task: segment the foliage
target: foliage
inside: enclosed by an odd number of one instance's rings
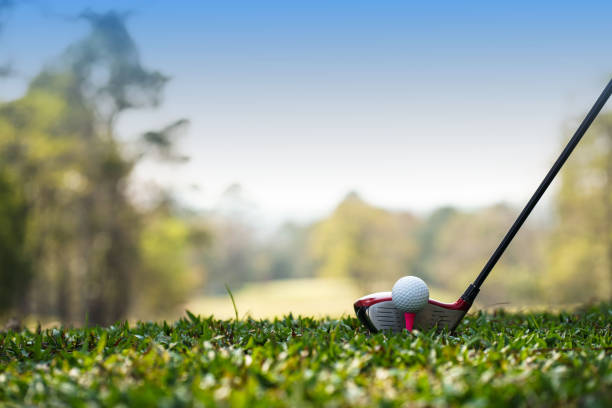
[[[125,317],[132,307],[135,293],[155,293],[161,284],[169,296],[149,302],[152,311],[176,301],[186,290],[177,288],[193,282],[180,280],[187,275],[180,260],[172,263],[168,251],[151,254],[151,247],[157,244],[148,233],[158,226],[163,234],[170,231],[159,225],[172,223],[168,215],[158,222],[132,203],[127,190],[132,170],[141,158],[151,154],[160,160],[183,161],[172,149],[174,137],[187,123],[181,119],[157,131],[148,131],[140,140],[136,154],[129,154],[117,133],[116,122],[127,110],[158,106],[167,77],[142,66],[136,46],[125,26],[124,16],[111,12],[100,14],[86,12],[80,16],[90,24],[90,31],[85,37],[69,46],[64,53],[35,77],[23,97],[0,105],[0,159],[1,191],[16,198],[0,207],[0,226],[5,226],[4,235],[15,231],[14,242],[6,243],[7,253],[0,258],[0,268],[6,275],[6,290],[20,296],[5,296],[0,304],[0,311],[55,316],[65,322],[89,321],[96,323],[106,323]],[[28,255],[28,263],[18,260],[25,251]],[[173,273],[172,279],[158,279]],[[144,277],[145,270],[152,276]]]
[[[419,255],[415,263],[415,274],[427,280],[428,282],[435,278],[434,266],[432,265],[438,255],[439,237],[444,231],[449,223],[457,214],[458,210],[452,207],[442,207],[437,209],[425,218],[418,230],[417,238],[420,244]],[[433,273],[432,277],[429,273]]]
[[[557,219],[556,227],[551,236],[548,251],[548,267],[545,281],[549,298],[556,302],[584,300],[585,293],[594,298],[612,298],[612,113],[601,114],[567,163],[562,174],[561,186],[555,203]]]
[[[28,258],[26,238],[27,220],[27,209],[24,203],[23,192],[13,183],[9,180],[9,176],[0,172],[0,266],[0,283],[0,311],[5,310],[20,301],[20,295],[27,287],[31,278],[31,266]]]
[[[237,289],[249,282],[306,277],[312,275],[312,262],[307,251],[307,242],[310,232],[310,227],[287,222],[272,232],[263,237],[256,209],[245,195],[241,186],[233,183],[222,195],[215,209],[208,214],[199,214],[199,219],[206,222],[212,238],[209,246],[196,257],[196,262],[204,267],[207,276],[206,293],[226,294],[225,285],[229,285],[233,289]]]
[[[0,106],[0,158],[3,173],[8,175],[13,190],[22,192],[22,211],[26,213],[25,248],[29,254],[35,281],[31,287],[32,297],[40,300],[40,308],[48,308],[50,303],[55,303],[58,313],[67,321],[70,317],[68,313],[70,298],[66,294],[66,278],[69,272],[65,266],[67,258],[78,253],[69,231],[76,228],[74,222],[80,208],[79,204],[83,190],[92,189],[83,171],[87,141],[84,136],[89,134],[92,113],[73,95],[74,106],[68,108],[65,97],[74,90],[75,82],[72,76],[63,74],[53,75],[45,72],[37,78],[23,98]],[[26,298],[28,280],[24,280],[21,295]],[[19,304],[30,310],[28,302],[23,302]],[[63,250],[58,252],[58,246],[63,246]],[[19,275],[24,275],[18,271],[13,271]],[[7,213],[1,216],[10,217]]]
[[[505,205],[496,205],[469,212],[455,210],[451,212],[447,210],[440,214],[434,213],[426,225],[430,223],[434,224],[435,234],[431,239],[433,243],[423,263],[428,282],[437,287],[456,292],[463,290],[478,274],[518,214],[517,210]],[[533,228],[532,223],[528,223],[522,229],[495,268],[495,271],[487,281],[486,286],[491,289],[482,293],[478,300],[486,304],[511,299],[534,299],[539,290],[538,284],[542,267],[540,244],[546,240],[546,230],[541,226]],[[491,297],[487,297],[487,293],[495,294]]]
[[[308,249],[308,240],[312,231],[312,225],[300,225],[295,223],[287,222],[280,226],[268,241],[263,244],[259,252],[260,268],[258,276],[258,280],[273,280],[310,277],[314,276],[314,260],[309,256]]]
[[[235,289],[245,282],[256,280],[257,269],[254,262],[257,252],[253,227],[249,224],[230,217],[216,217],[210,220],[210,228],[214,238],[209,249],[200,255],[200,260],[205,266],[209,278],[206,290],[215,293],[224,293],[226,283]]]
[[[432,286],[445,291],[460,292],[472,281],[516,217],[517,211],[509,206],[500,204],[469,212],[447,207],[439,209],[426,218],[420,218],[405,212],[394,212],[375,207],[363,201],[356,194],[350,194],[336,209],[332,214],[314,225],[309,236],[312,261],[318,276],[351,278],[360,284],[364,290],[388,290],[394,281],[403,275],[415,274],[424,278]],[[546,241],[546,229],[540,224],[536,229],[531,224],[525,226],[496,268],[496,272],[486,284],[494,288],[495,298],[480,297],[485,303],[505,299],[533,299],[540,289],[538,284],[542,267],[541,243]]]
[[[74,329],[61,328],[0,334],[0,400],[6,404],[98,406],[330,406],[496,406],[579,406],[602,407],[612,404],[612,304],[606,303],[573,312],[549,313],[508,313],[503,311],[469,314],[456,333],[368,334],[355,318],[347,317],[337,320],[287,316],[273,321],[263,320],[222,321],[191,315],[172,324],[137,323],[134,327],[124,323],[111,326]]]
[[[194,267],[191,261],[192,235],[193,228],[188,225],[186,221],[173,214],[170,208],[161,205],[157,210],[146,215],[146,221],[141,232],[140,243],[141,269],[135,272],[138,289],[134,291],[134,306],[132,314],[138,316],[162,315],[174,309],[193,293],[193,287],[198,287],[201,283],[202,273]]]
[[[317,269],[315,273],[322,277],[351,277],[366,289],[371,290],[383,289],[391,281],[403,275],[410,274],[412,265],[416,259],[418,246],[415,236],[417,220],[408,213],[395,213],[371,206],[366,203],[354,193],[350,193],[339,205],[331,216],[315,225],[311,237],[311,253]]]

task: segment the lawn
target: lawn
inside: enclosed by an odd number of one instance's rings
[[[107,328],[55,329],[0,333],[0,405],[91,406],[272,406],[476,406],[612,406],[612,303],[605,303],[567,312],[522,314],[500,311],[468,315],[456,333],[371,334],[361,327],[355,318],[327,319],[288,316],[275,320],[217,320],[190,314],[174,323],[118,324]]]
[[[336,317],[353,313],[353,302],[358,298],[368,293],[356,286],[354,280],[346,279],[314,278],[290,279],[248,283],[242,288],[238,290],[232,290],[240,317],[252,316],[257,319],[262,318],[273,318],[280,315],[288,314],[321,317],[329,316]],[[231,301],[227,294],[214,296],[202,296],[191,299],[184,308],[197,314],[208,315],[214,312],[216,317],[229,318],[236,316]],[[432,298],[452,302],[456,300],[458,293],[449,293],[432,286],[429,291]],[[390,286],[385,290],[391,290]]]

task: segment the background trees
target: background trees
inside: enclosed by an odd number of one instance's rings
[[[568,301],[579,302],[587,298],[608,298],[612,296],[612,113],[600,115],[562,173],[561,186],[555,200],[555,227],[551,235],[547,250],[547,264],[545,280],[548,296],[558,302]]]
[[[11,199],[3,202],[2,213],[4,224],[10,223],[3,232],[11,244],[7,245],[3,268],[4,273],[14,279],[6,279],[6,291],[20,294],[23,299],[6,298],[5,306],[19,309],[21,313],[52,314],[67,322],[87,320],[92,323],[105,324],[125,317],[133,304],[133,294],[146,286],[165,285],[176,280],[186,268],[182,252],[169,254],[156,246],[160,240],[185,246],[188,227],[177,217],[173,222],[170,211],[161,214],[144,229],[142,221],[150,221],[151,215],[133,205],[127,193],[130,174],[137,161],[150,149],[142,149],[141,153],[130,155],[116,131],[117,118],[130,110],[157,106],[167,77],[141,66],[137,49],[124,24],[124,16],[110,12],[106,14],[85,13],[81,17],[89,22],[91,29],[89,34],[69,47],[60,57],[33,79],[27,92],[21,99],[0,105],[0,145],[2,192]],[[171,151],[173,131],[186,122],[179,121],[160,131],[146,133],[141,142],[164,154]],[[167,296],[150,307],[154,309],[177,300],[172,294],[181,290],[171,286]],[[172,269],[173,279],[161,279],[159,267]],[[138,272],[146,269],[155,279],[144,279]]]
[[[339,205],[330,217],[316,224],[310,237],[310,250],[315,266],[315,274],[324,277],[349,277],[355,280],[362,288],[372,290],[382,290],[389,287],[388,283],[400,276],[413,273],[413,265],[418,255],[418,244],[415,237],[418,223],[417,219],[408,213],[395,213],[368,205],[356,193],[350,193]]]

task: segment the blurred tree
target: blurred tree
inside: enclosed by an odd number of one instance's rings
[[[280,226],[264,245],[260,252],[259,259],[261,260],[258,264],[258,280],[299,278],[312,277],[314,273],[312,260],[308,258],[307,246],[307,242],[311,229],[309,226],[304,226],[289,222]]]
[[[226,293],[225,284],[229,285],[232,290],[239,288],[246,282],[253,281],[266,274],[262,269],[267,267],[261,253],[262,243],[257,234],[256,209],[252,202],[247,198],[245,192],[239,184],[232,184],[225,190],[215,208],[208,216],[208,224],[213,237],[210,247],[207,251],[200,254],[199,260],[206,267],[207,282],[206,291],[212,293]]]
[[[429,220],[437,224],[428,228],[437,230],[433,243],[429,244],[429,258],[424,264],[432,285],[447,290],[452,293],[462,292],[480,271],[516,217],[518,211],[506,205],[500,204],[469,213],[456,211],[435,215]],[[530,220],[521,230],[506,252],[485,284],[486,290],[482,290],[478,300],[485,305],[497,302],[532,298],[539,290],[538,284],[541,273],[542,244],[545,236],[543,225],[533,228],[534,220]]]
[[[250,244],[244,249],[249,248],[245,258],[248,265],[248,275],[243,276],[243,281],[260,281],[312,277],[314,273],[312,262],[307,251],[307,242],[311,227],[288,222],[283,224],[270,234],[266,233],[264,237],[251,235]]]
[[[437,241],[438,237],[447,226],[450,220],[458,214],[456,209],[449,207],[443,207],[436,210],[424,220],[419,227],[417,236],[420,244],[420,250],[414,266],[415,274],[429,282],[435,281],[435,274],[431,264],[436,261]]]
[[[198,227],[196,223],[188,224],[185,217],[176,214],[173,204],[167,201],[162,201],[155,209],[144,216],[143,230],[140,239],[140,250],[142,265],[137,272],[135,277],[137,282],[138,290],[134,291],[133,301],[134,305],[133,312],[135,316],[146,317],[152,313],[158,316],[172,312],[187,299],[202,282],[203,273],[192,259],[196,250],[208,245],[209,241],[208,231]],[[155,284],[147,284],[150,280]]]
[[[210,248],[201,255],[206,266],[207,282],[206,291],[213,293],[226,293],[225,284],[229,285],[233,289],[239,288],[247,282],[256,280],[256,264],[255,260],[257,252],[253,227],[238,220],[216,217],[208,222],[214,238]]]
[[[556,197],[556,227],[551,236],[548,261],[549,267],[544,281],[551,300],[558,302],[583,302],[589,299],[608,299],[612,297],[612,113],[600,115],[566,164],[561,176],[561,187]]]
[[[368,205],[356,193],[350,193],[340,204],[330,217],[314,225],[310,241],[311,255],[315,263],[316,275],[324,277],[344,277],[353,279],[358,285],[367,290],[388,289],[390,283],[403,275],[412,274],[414,262],[419,250],[415,235],[417,226],[416,218],[406,213],[395,213]]]
[[[49,75],[41,75],[32,84],[27,94],[20,100],[0,106],[0,156],[5,172],[12,175],[13,182],[22,190],[28,217],[26,239],[33,270],[40,279],[35,286],[40,288],[40,293],[29,298],[35,298],[40,310],[48,309],[50,303],[67,302],[63,292],[67,286],[59,284],[67,272],[65,263],[59,257],[67,257],[70,252],[68,233],[74,220],[75,198],[81,185],[80,158],[82,146],[79,142],[79,136],[83,126],[91,117],[81,104],[74,104],[71,110],[61,92],[73,84],[69,75],[57,76],[52,80]],[[57,243],[65,243],[65,251],[55,251]],[[24,302],[25,312],[29,311],[30,303]],[[69,120],[71,114],[82,121]],[[57,287],[48,283],[52,280],[58,283]],[[58,308],[65,309],[62,303]]]
[[[27,251],[26,233],[27,225],[27,208],[23,194],[19,186],[10,180],[9,175],[5,172],[0,171],[0,266],[0,283],[0,314],[23,302],[23,293],[28,286],[31,278],[31,267]]]
[[[125,26],[124,16],[113,12],[98,14],[88,12],[80,16],[91,24],[91,31],[85,38],[69,47],[61,57],[42,71],[31,83],[26,95],[19,100],[0,105],[0,158],[7,173],[15,176],[14,184],[22,189],[28,218],[27,243],[36,278],[30,286],[29,299],[23,311],[57,315],[64,321],[81,321],[86,317],[91,323],[106,324],[127,316],[134,287],[134,280],[142,264],[141,250],[151,260],[146,237],[141,240],[142,214],[130,201],[126,190],[132,169],[142,155],[127,157],[116,131],[116,121],[126,110],[157,106],[167,78],[160,73],[143,68],[135,45]],[[187,122],[180,120],[160,130],[145,133],[141,142],[151,147],[141,154],[155,152],[158,158],[180,161],[185,160],[172,151],[172,138]],[[169,234],[167,227],[160,220],[160,225],[153,223],[149,226]],[[156,285],[156,280],[145,280],[138,284]],[[149,271],[159,273],[159,267]]]
[[[309,226],[301,226],[291,223],[284,224],[274,231],[264,233],[258,220],[257,209],[247,196],[240,185],[234,184],[228,187],[212,212],[205,217],[212,236],[210,245],[197,256],[198,261],[206,270],[207,282],[206,291],[212,293],[225,293],[227,283],[233,291],[248,282],[312,276],[312,266],[306,250],[306,243],[310,229]]]
[[[0,0],[0,33],[1,35],[3,30],[6,22],[9,11],[14,7],[15,3],[13,0]],[[10,75],[12,71],[10,63],[5,61],[0,61],[0,78]]]

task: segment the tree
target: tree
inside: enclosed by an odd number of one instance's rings
[[[209,238],[207,230],[198,227],[194,219],[189,224],[184,216],[178,215],[176,207],[173,202],[165,200],[159,203],[155,209],[143,215],[144,220],[139,244],[141,264],[134,276],[138,289],[133,291],[132,314],[142,317],[153,315],[160,316],[174,312],[201,283],[204,276],[203,271],[195,266],[193,261],[194,251],[208,245]]]
[[[436,224],[433,228],[437,231],[432,243],[428,262],[425,263],[430,281],[433,286],[455,293],[462,292],[480,271],[516,217],[518,211],[502,203],[471,212],[456,211],[437,215],[429,219]],[[521,230],[506,252],[485,284],[487,290],[480,293],[478,301],[485,304],[502,301],[510,301],[519,299],[528,300],[539,291],[538,285],[541,267],[541,250],[538,243],[543,241],[544,235],[542,227],[536,228],[530,227],[535,220],[531,220]]]
[[[125,16],[114,12],[99,14],[88,12],[81,15],[92,27],[88,35],[68,48],[64,54],[32,80],[25,97],[0,105],[0,162],[3,166],[2,172],[13,176],[11,188],[23,191],[23,206],[27,214],[26,241],[35,277],[29,286],[29,302],[24,302],[23,313],[57,314],[62,321],[81,321],[87,318],[90,323],[106,324],[125,317],[129,309],[136,273],[142,266],[141,252],[142,212],[131,203],[126,190],[132,170],[143,155],[153,153],[159,158],[182,161],[172,150],[174,136],[187,122],[180,120],[160,130],[145,133],[141,142],[142,152],[132,156],[127,154],[116,130],[117,119],[128,110],[158,106],[167,78],[158,72],[144,68],[141,64],[137,48],[125,26]]]
[[[31,275],[31,266],[28,257],[26,237],[27,221],[27,208],[22,191],[17,184],[13,182],[7,172],[0,172],[0,266],[0,283],[0,312],[5,311],[22,302],[22,295],[30,283]]]
[[[224,293],[226,284],[233,289],[239,288],[246,282],[256,280],[257,270],[255,259],[258,251],[258,247],[253,218],[254,209],[252,204],[246,197],[240,185],[235,184],[228,187],[222,196],[215,210],[209,217],[209,226],[214,236],[210,248],[201,257],[202,261],[206,266],[206,271],[208,279],[206,290],[213,293]]]
[[[10,12],[14,4],[13,0],[0,0],[0,34],[1,34],[5,24],[7,17],[8,12]],[[12,73],[11,65],[7,62],[4,61],[0,61],[0,78],[8,76]]]
[[[284,279],[312,277],[314,274],[312,262],[308,255],[307,246],[308,238],[311,231],[310,227],[297,224],[290,222],[286,222],[279,227],[275,232],[262,246],[259,250],[257,256],[257,264],[258,268],[257,275],[257,280]]]
[[[559,302],[574,302],[589,299],[609,299],[612,295],[612,113],[600,115],[566,164],[561,176],[561,187],[555,198],[556,222],[557,226],[551,235],[548,262],[549,266],[545,280],[548,294],[551,300]]]
[[[436,278],[434,269],[431,264],[436,261],[438,238],[447,226],[450,221],[457,215],[458,211],[450,207],[443,207],[436,210],[423,221],[418,229],[417,238],[418,238],[420,250],[414,266],[415,274],[429,282],[434,282]]]
[[[79,141],[79,134],[92,130],[86,126],[92,115],[78,102],[68,107],[63,92],[74,84],[69,75],[54,76],[41,74],[31,85],[26,95],[19,100],[0,105],[0,160],[5,174],[9,174],[14,190],[23,192],[23,210],[27,215],[26,245],[32,268],[38,278],[31,300],[36,297],[37,310],[48,310],[50,303],[57,304],[60,311],[69,307],[62,305],[68,298],[62,292],[69,286],[60,283],[67,270],[65,260],[59,259],[70,256],[73,247],[66,245],[71,241],[69,231],[73,228],[75,201],[84,181],[80,171],[80,158],[83,152],[83,145]],[[24,312],[32,310],[32,302],[23,302]],[[65,246],[65,251],[58,251],[56,247],[61,243]],[[50,285],[49,281],[56,281],[59,285]],[[29,282],[25,278],[22,285],[27,286]]]
[[[413,273],[412,268],[419,249],[415,237],[417,220],[408,213],[395,213],[368,205],[356,193],[351,193],[343,200],[330,217],[316,224],[313,228],[310,243],[310,249],[315,265],[316,275],[325,277],[351,278],[365,290],[377,290],[389,287],[389,284],[399,277]]]

